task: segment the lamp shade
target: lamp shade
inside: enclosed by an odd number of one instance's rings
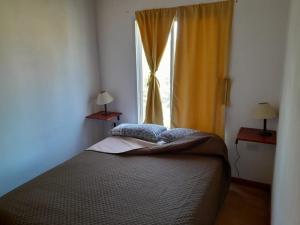
[[[97,105],[104,105],[112,102],[115,99],[106,91],[102,91],[98,94],[97,98],[97,102],[96,100]]]
[[[254,117],[257,119],[270,119],[275,118],[277,117],[277,113],[276,109],[269,104],[270,103],[265,102],[263,103],[259,103],[255,109],[254,112]]]

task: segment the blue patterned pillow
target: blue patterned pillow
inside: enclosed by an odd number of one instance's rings
[[[160,125],[152,124],[132,124],[124,123],[116,127],[111,130],[111,134],[114,136],[124,136],[136,138],[141,139],[146,141],[155,142],[159,141],[159,137],[162,132],[166,130],[166,127]]]
[[[160,138],[162,140],[168,143],[172,142],[184,137],[197,133],[200,133],[196,130],[184,128],[172,128],[174,129],[167,130],[161,133]]]

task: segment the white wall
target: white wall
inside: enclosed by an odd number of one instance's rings
[[[226,131],[226,139],[230,152],[230,159],[232,163],[236,156],[234,149],[234,140],[240,126],[261,127],[261,121],[254,120],[251,115],[251,111],[255,104],[262,101],[267,101],[277,106],[279,102],[284,56],[287,17],[288,13],[288,0],[239,0],[235,7],[235,14],[233,30],[233,42],[231,66],[231,76],[233,80],[232,93],[232,104],[228,109]],[[124,112],[123,121],[137,122],[136,89],[135,52],[134,37],[134,11],[149,8],[170,7],[180,5],[194,4],[202,2],[211,2],[213,1],[194,0],[98,0],[98,25],[100,57],[100,71],[102,88],[111,91],[116,98],[116,102],[109,107]],[[240,171],[243,178],[264,182],[271,183],[275,148],[272,146],[242,143],[238,146],[242,157],[239,163]],[[276,121],[271,121],[270,128],[276,128]]]
[[[233,82],[231,96],[231,105],[228,109],[226,125],[226,142],[230,150],[230,158],[232,163],[236,157],[234,142],[237,132],[241,126],[259,128],[263,126],[260,120],[253,119],[252,114],[253,107],[259,102],[269,102],[278,108],[281,92],[281,87],[284,62],[289,0],[239,0],[236,6],[235,16],[233,30],[233,41],[231,65],[231,75]],[[240,142],[238,147],[241,157],[238,163],[240,170],[240,175],[244,178],[251,180],[267,183],[272,183],[272,178],[275,150],[275,146],[251,143],[247,142]],[[277,120],[268,120],[269,128],[277,129]]]
[[[299,118],[300,112],[300,44],[300,0],[292,0],[291,7],[291,13],[289,25],[289,31],[288,46],[286,62],[286,67],[284,79],[283,94],[281,105],[278,142],[276,157],[275,175],[274,182],[272,212],[272,225],[300,225],[300,220],[299,210],[300,206],[300,165],[299,161],[300,157],[300,141],[299,137],[300,133],[300,122]]]
[[[0,196],[6,192],[69,158],[97,140],[97,126],[93,123],[85,122],[84,118],[93,108],[91,100],[99,90],[100,83],[99,78],[97,41],[96,37],[95,0],[0,0],[0,7]]]

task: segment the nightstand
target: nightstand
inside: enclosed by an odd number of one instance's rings
[[[90,115],[85,118],[90,119],[105,121],[112,121],[114,120],[113,124],[114,128],[120,120],[120,116],[123,114],[119,112],[107,112],[107,114],[106,114],[102,111],[95,113]],[[115,121],[116,119],[117,121],[117,122]]]
[[[243,141],[254,142],[259,143],[276,145],[276,131],[271,131],[272,135],[270,136],[264,136],[260,135],[261,129],[249,128],[241,127],[238,133],[236,140],[236,144],[238,144],[238,141]]]
[[[260,129],[242,127],[240,128],[235,141],[236,148],[237,158],[235,161],[234,165],[237,172],[238,178],[239,176],[239,170],[237,164],[240,158],[240,155],[238,149],[238,142],[241,141],[252,142],[265,144],[276,145],[276,131],[271,131],[271,136],[263,136],[259,133],[261,133],[261,129]]]

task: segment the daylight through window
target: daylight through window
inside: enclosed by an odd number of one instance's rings
[[[170,127],[171,103],[172,84],[173,70],[175,52],[175,48],[177,29],[177,22],[174,22],[168,40],[165,50],[160,63],[159,68],[156,74],[160,84],[160,92],[163,112],[164,124],[165,126]],[[137,77],[137,86],[138,108],[138,117],[139,123],[143,123],[145,116],[145,110],[147,98],[148,86],[147,84],[149,79],[150,71],[146,58],[140,36],[139,30],[137,22],[135,27],[136,31],[136,55]]]

